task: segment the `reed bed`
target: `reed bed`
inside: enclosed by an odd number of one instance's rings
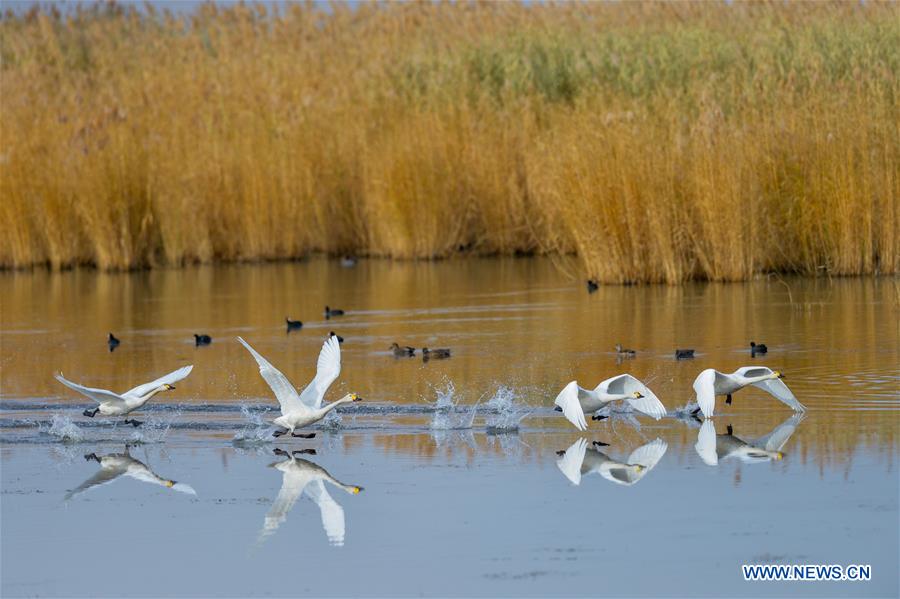
[[[595,3],[573,4],[457,3],[290,5],[279,12],[255,5],[205,6],[189,17],[104,5],[65,14],[44,10],[5,15],[0,23],[0,219],[0,265],[8,267],[93,265],[108,270],[200,262],[299,258],[313,252],[409,258],[447,257],[455,254],[576,253],[587,275],[605,282],[678,282],[691,279],[742,280],[763,272],[854,274],[900,271],[898,200],[900,196],[900,8],[895,4],[866,3],[712,4]]]

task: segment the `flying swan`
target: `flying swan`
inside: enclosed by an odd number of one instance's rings
[[[170,489],[191,495],[196,495],[195,490],[190,485],[162,478],[157,475],[148,467],[140,461],[131,457],[126,446],[125,453],[116,453],[98,456],[94,453],[88,454],[83,457],[88,461],[96,461],[100,466],[100,470],[93,476],[85,481],[75,489],[66,494],[65,501],[96,486],[109,483],[124,475],[146,483],[160,485]]]
[[[323,407],[322,404],[325,393],[340,374],[341,366],[341,354],[339,342],[336,336],[330,336],[324,343],[318,358],[316,376],[299,395],[287,378],[239,336],[237,340],[248,350],[258,363],[260,374],[270,387],[279,403],[282,415],[273,420],[274,424],[287,430],[273,432],[273,436],[278,437],[290,432],[292,437],[314,438],[316,433],[300,434],[293,432],[297,428],[303,428],[321,420],[332,410],[342,404],[362,400],[356,393],[351,393]]]
[[[614,401],[626,401],[632,408],[658,420],[667,414],[666,409],[653,392],[639,380],[629,374],[623,374],[603,381],[593,390],[582,388],[574,381],[567,384],[555,399],[556,410],[563,412],[564,416],[577,428],[582,431],[587,429],[585,413],[595,413]],[[602,417],[595,415],[593,419],[601,419]]]
[[[288,459],[269,465],[281,471],[283,475],[281,488],[272,506],[266,516],[257,541],[257,546],[261,545],[267,538],[274,534],[284,521],[298,498],[303,494],[319,507],[323,528],[331,545],[343,546],[345,536],[345,518],[343,509],[330,495],[324,485],[325,481],[353,495],[362,492],[362,487],[344,484],[331,476],[325,469],[310,461],[295,456],[305,452],[300,450],[290,453],[276,448],[275,453]]]
[[[595,473],[614,483],[629,486],[635,484],[654,468],[667,451],[667,443],[659,438],[634,450],[624,463],[612,459],[594,446],[588,448],[586,439],[582,438],[573,443],[567,450],[558,452],[557,466],[570,482],[577,486],[585,475]]]
[[[783,374],[765,367],[755,367],[751,366],[737,369],[734,373],[728,374],[712,369],[707,369],[701,372],[693,383],[697,402],[704,416],[708,418],[713,416],[716,396],[726,395],[726,404],[732,404],[732,394],[750,385],[760,388],[778,399],[796,412],[802,412],[807,409],[799,402],[791,391],[780,379],[784,378]]]
[[[55,376],[58,381],[70,388],[96,401],[100,405],[93,410],[84,410],[83,415],[93,418],[98,412],[103,416],[116,416],[125,415],[140,408],[158,393],[175,389],[174,383],[186,378],[194,367],[190,364],[151,382],[136,387],[120,395],[108,390],[86,387],[72,382],[64,378],[61,373]],[[133,419],[125,419],[125,423],[138,427],[143,422]]]

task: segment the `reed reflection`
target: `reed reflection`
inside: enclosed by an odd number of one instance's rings
[[[344,484],[331,476],[327,470],[308,460],[296,456],[315,454],[314,450],[298,450],[291,453],[275,448],[274,453],[287,459],[268,465],[281,471],[283,476],[281,488],[272,506],[266,516],[256,543],[257,547],[261,545],[278,530],[299,497],[303,495],[317,505],[320,511],[323,528],[331,545],[343,546],[345,537],[345,517],[343,508],[329,495],[324,483],[326,482],[350,494],[358,494],[364,489],[360,486]]]

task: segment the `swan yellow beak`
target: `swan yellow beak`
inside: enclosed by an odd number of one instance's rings
[[[635,391],[632,396],[636,399],[640,399],[644,397],[640,392]]]
[[[779,371],[776,371],[772,374],[774,374],[776,378],[780,379],[785,378],[784,374]]]
[[[776,452],[774,458],[774,459],[779,461],[783,459],[784,455],[782,452]]]
[[[172,481],[170,480],[165,482],[165,486],[170,488],[174,486],[176,484],[175,481]]]
[[[165,384],[164,387],[165,390],[174,390],[175,388],[175,386],[170,384]]]
[[[356,401],[362,401],[362,399],[359,395],[355,393],[351,393],[350,396],[351,400],[355,402]]]
[[[359,494],[363,489],[360,487],[353,487],[352,492],[354,494]]]

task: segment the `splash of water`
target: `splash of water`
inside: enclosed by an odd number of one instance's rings
[[[478,404],[473,405],[471,409],[467,411],[461,409],[457,410],[460,405],[461,398],[456,396],[455,387],[452,382],[448,380],[443,387],[433,387],[437,397],[433,405],[435,409],[431,424],[431,430],[463,430],[472,428]]]
[[[232,442],[234,445],[244,447],[268,444],[272,442],[271,426],[263,420],[262,413],[257,411],[252,411],[248,405],[241,403],[240,410],[242,415],[247,424],[238,432],[233,437]]]
[[[487,432],[494,434],[519,431],[520,421],[532,412],[526,406],[518,402],[518,394],[511,388],[501,384],[492,398],[487,402],[486,407],[490,413],[486,419]]]
[[[342,428],[342,416],[335,410],[331,410],[318,424],[318,428],[325,430],[338,430]]]
[[[54,414],[51,419],[50,427],[47,433],[63,442],[76,443],[83,441],[85,437],[83,431],[67,416],[58,414]]]
[[[163,418],[152,415],[142,422],[140,427],[134,429],[127,441],[130,444],[160,443],[165,440],[172,425],[182,415],[181,411],[175,411],[166,414]]]

